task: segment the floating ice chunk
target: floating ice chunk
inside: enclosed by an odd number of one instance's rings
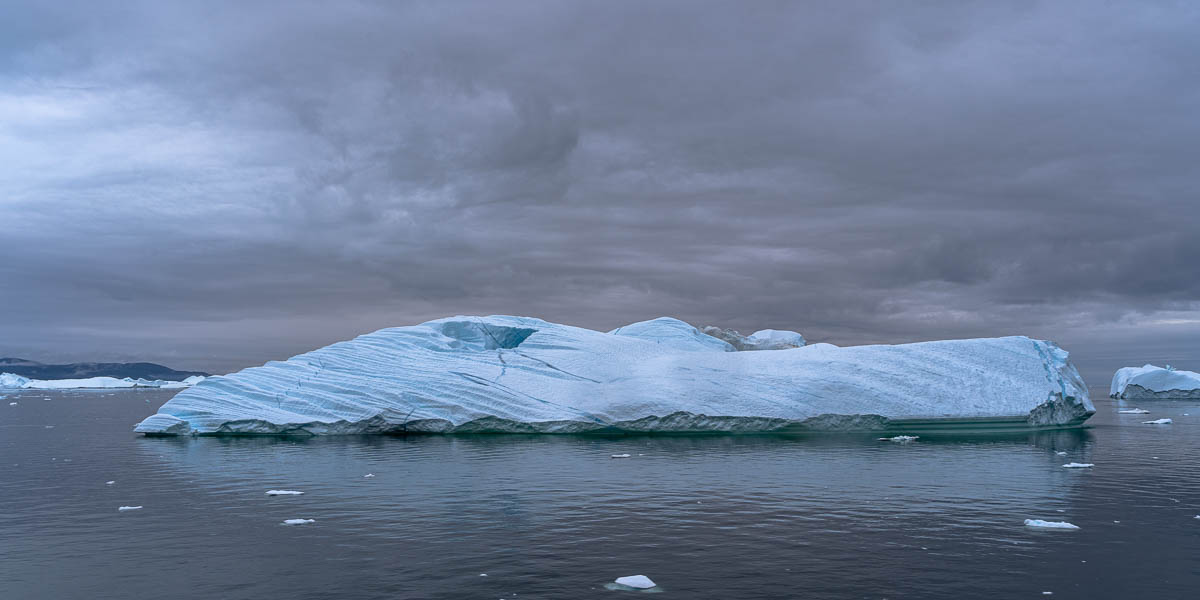
[[[127,511],[136,510],[142,509],[144,507],[139,505],[140,506],[120,506],[118,509],[119,512]]]
[[[297,519],[288,519],[282,522],[283,525],[299,525],[313,523],[315,522],[315,519],[307,519],[299,518]]]
[[[265,495],[272,496],[297,495],[302,495],[305,493],[301,491],[287,490],[268,490]]]
[[[372,473],[368,473],[363,476],[363,478],[373,478],[376,476]]]
[[[1090,468],[1095,466],[1091,463],[1082,463],[1070,462],[1072,463],[1063,464],[1062,467],[1065,468]]]
[[[112,485],[116,483],[115,480],[111,480],[113,481],[107,481],[106,480],[105,485]]]
[[[1068,453],[1064,451],[1058,451],[1057,450],[1056,455],[1061,456],[1066,456]]]
[[[649,578],[643,575],[630,576],[620,577],[615,580],[615,583],[637,589],[648,589],[656,586],[656,584]]]
[[[1164,418],[1160,419],[1141,422],[1144,424],[1154,424],[1158,425],[1167,424],[1171,424],[1173,423],[1172,419],[1168,418]]]
[[[17,406],[18,404],[18,402],[11,402],[10,401],[9,406]]]
[[[919,439],[919,436],[900,435],[888,438],[879,438],[880,441],[905,442],[910,442]]]
[[[1119,369],[1114,375],[1110,390],[1110,397],[1125,399],[1149,398],[1154,399],[1200,399],[1200,373],[1178,370],[1168,366],[1163,368],[1147,364],[1142,367],[1127,367]]]
[[[1051,591],[1044,591],[1043,590],[1042,595],[1053,595],[1053,592]]]
[[[615,459],[618,458],[629,458],[632,456],[629,454],[614,454],[610,457]]]
[[[1137,408],[1131,408],[1133,409],[1121,410],[1118,411],[1119,414],[1148,414],[1151,412],[1145,409]]]
[[[462,316],[381,330],[280,361],[205,380],[173,397],[134,431],[157,435],[217,434],[346,434],[506,432],[579,433],[597,431],[674,432],[745,432],[821,430],[893,432],[890,421],[948,422],[962,429],[1002,421],[1014,427],[1081,424],[1095,409],[1066,351],[1049,342],[1017,337],[838,348],[819,344],[777,351],[735,352],[729,344],[678,320],[664,319],[624,327],[610,334],[528,318]]]
[[[485,573],[480,573],[479,576],[482,577],[486,577],[489,576]]]
[[[1025,526],[1041,528],[1062,529],[1074,530],[1081,529],[1077,526],[1068,522],[1053,522],[1036,519],[1026,519],[1024,522]]]

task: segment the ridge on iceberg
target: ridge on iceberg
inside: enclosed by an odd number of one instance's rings
[[[79,379],[59,379],[45,380],[31,379],[10,373],[0,373],[0,389],[6,388],[51,390],[70,389],[95,389],[149,387],[168,389],[179,389],[189,387],[204,380],[204,376],[191,376],[182,381],[146,380],[147,379],[117,378],[104,376]]]
[[[1110,390],[1110,397],[1122,399],[1200,399],[1200,373],[1177,370],[1169,365],[1165,368],[1158,367],[1147,363],[1142,367],[1125,367],[1115,371]]]
[[[802,347],[806,344],[802,335],[796,332],[783,330],[766,329],[757,331],[748,336],[742,336],[738,331],[711,326],[706,326],[703,330],[704,334],[720,339],[728,343],[737,351],[775,350]]]
[[[205,434],[343,434],[420,432],[455,433],[478,432],[573,433],[603,431],[656,432],[750,432],[832,430],[905,431],[953,428],[1019,428],[1078,425],[1095,412],[1085,386],[1065,352],[1051,342],[1015,337],[837,348],[827,343],[775,351],[744,352],[681,321],[667,317],[633,324],[606,333],[519,316],[458,316],[411,326],[384,329],[290,358],[203,381],[177,395],[134,429],[152,435]]]

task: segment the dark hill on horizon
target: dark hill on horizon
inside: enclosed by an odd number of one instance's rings
[[[33,379],[71,379],[105,376],[121,378],[129,377],[153,380],[157,379],[179,381],[195,375],[208,376],[208,373],[195,371],[178,371],[159,364],[145,362],[127,363],[92,363],[46,364],[19,358],[6,357],[0,359],[0,372],[14,374]]]

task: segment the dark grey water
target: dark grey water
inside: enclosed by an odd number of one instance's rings
[[[876,441],[873,436],[616,437],[494,436],[290,439],[148,439],[133,435],[129,428],[172,395],[163,391],[9,393],[0,403],[0,598],[622,598],[638,593],[604,589],[617,576],[646,574],[671,598],[1041,598],[1046,590],[1056,598],[1196,598],[1200,585],[1200,402],[1143,402],[1151,415],[1124,415],[1096,388],[1098,411],[1089,429],[1004,437],[924,438],[907,445]],[[1025,518],[1071,521],[1079,531],[1039,531],[1022,526]],[[267,489],[302,490],[303,496],[267,497]],[[1141,425],[1142,420],[1172,416],[1173,426]],[[1096,463],[1093,469],[1061,469],[1071,461]],[[289,518],[317,519],[312,525],[282,526]],[[144,505],[142,510],[118,513],[121,505]]]

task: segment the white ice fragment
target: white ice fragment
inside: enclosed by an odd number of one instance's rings
[[[365,478],[372,478],[376,476],[372,473],[368,473],[363,476]]]
[[[106,480],[105,485],[112,485],[116,483],[115,480],[111,480],[113,481],[107,481]]]
[[[1053,522],[1036,519],[1025,519],[1024,524],[1029,527],[1060,529],[1065,529],[1072,530],[1079,529],[1079,527],[1068,522]]]
[[[1167,424],[1171,424],[1173,423],[1172,419],[1168,418],[1164,418],[1160,419],[1141,422],[1144,424],[1154,424],[1158,425]]]
[[[618,458],[629,458],[632,456],[629,454],[614,454],[610,457],[615,459]]]
[[[19,404],[16,402],[11,402],[10,401],[9,406],[16,406]]]
[[[1145,409],[1137,408],[1132,408],[1134,409],[1118,410],[1119,414],[1148,414],[1151,412]]]
[[[489,576],[485,573],[480,573],[479,576],[482,577],[486,577]]]
[[[120,506],[118,509],[119,512],[125,511],[138,510],[143,508],[143,506],[138,505],[140,506]]]
[[[273,496],[296,495],[302,495],[305,493],[301,491],[287,490],[268,490],[265,495]]]
[[[1168,366],[1163,368],[1147,364],[1142,367],[1127,367],[1119,369],[1114,375],[1110,389],[1110,397],[1125,399],[1138,399],[1142,398],[1159,399],[1167,398],[1186,399],[1200,398],[1200,373],[1175,369]]]
[[[1067,452],[1063,451],[1058,451],[1057,450],[1056,455],[1060,456],[1064,456],[1068,454]]]
[[[315,519],[307,519],[299,518],[297,519],[288,519],[282,522],[283,525],[299,525],[311,523],[315,523]]]
[[[1090,468],[1095,466],[1091,463],[1082,463],[1070,462],[1072,463],[1063,464],[1062,467],[1065,468]]]
[[[633,588],[642,589],[646,589],[656,587],[656,584],[649,578],[643,575],[630,576],[620,577],[615,580],[615,583]]]
[[[920,438],[918,436],[901,435],[893,437],[887,438],[879,438],[879,441],[906,442],[910,442]]]

